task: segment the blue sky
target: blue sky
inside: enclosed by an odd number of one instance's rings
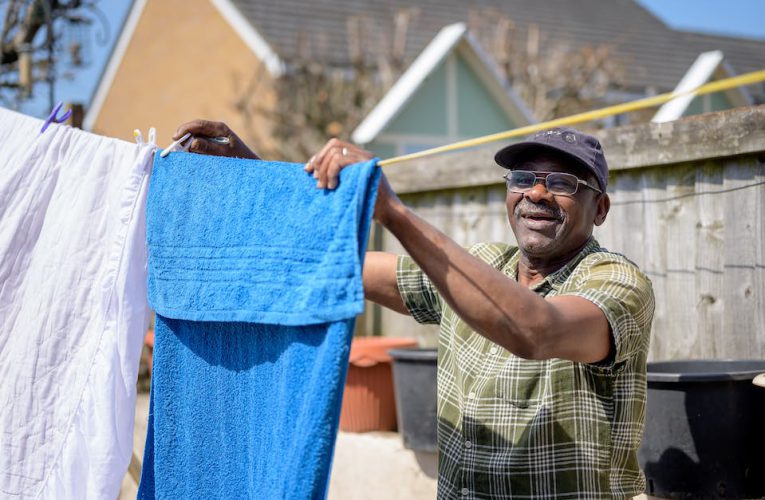
[[[765,40],[765,0],[635,0],[647,8],[673,28],[728,35],[751,37]],[[89,102],[131,4],[131,0],[101,0],[98,5],[108,20],[110,38],[106,44],[100,46],[95,40],[95,33],[98,29],[91,30],[90,36],[91,64],[78,72],[75,78],[69,81],[60,81],[56,90],[56,99],[71,102]],[[25,113],[41,117],[47,116],[48,112],[47,92],[41,92],[35,100],[26,104],[22,109]]]
[[[760,0],[636,0],[673,28],[727,35],[752,37],[765,40],[765,1]]]

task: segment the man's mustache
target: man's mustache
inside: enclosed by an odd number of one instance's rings
[[[514,208],[514,215],[517,217],[523,216],[532,217],[539,217],[550,218],[559,220],[563,218],[560,209],[539,203],[535,203],[525,198]]]

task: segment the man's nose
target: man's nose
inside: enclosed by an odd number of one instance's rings
[[[552,202],[554,199],[553,195],[546,189],[546,184],[538,180],[535,184],[530,190],[526,191],[525,195],[531,202],[537,203],[541,201],[545,201]]]

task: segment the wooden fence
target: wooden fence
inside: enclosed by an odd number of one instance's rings
[[[765,358],[765,105],[697,116],[664,124],[645,124],[606,130],[599,133],[611,171],[609,189],[612,205],[607,221],[594,233],[602,246],[624,254],[639,265],[652,280],[657,299],[650,354],[651,359],[708,358]],[[404,202],[420,215],[465,246],[482,241],[514,242],[505,211],[504,170],[494,164],[493,154],[497,146],[388,167],[384,171]],[[397,336],[416,336],[423,345],[435,345],[437,329],[418,325],[412,319],[371,305],[359,322],[360,332]],[[370,248],[402,253],[399,243],[388,233],[375,228]]]

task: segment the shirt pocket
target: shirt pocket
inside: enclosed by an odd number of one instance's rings
[[[519,408],[537,407],[541,402],[546,390],[547,378],[547,366],[546,361],[525,360],[517,358],[507,361],[498,373],[495,383],[495,390],[498,397],[503,400]]]

